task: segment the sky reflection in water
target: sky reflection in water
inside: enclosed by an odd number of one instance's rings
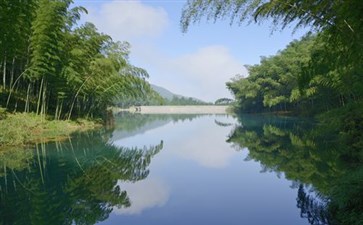
[[[257,162],[244,160],[249,152],[245,150],[238,150],[231,144],[226,142],[231,131],[237,123],[236,119],[226,116],[203,116],[188,120],[180,120],[164,119],[160,126],[139,127],[140,133],[134,131],[134,135],[114,140],[120,130],[115,131],[112,140],[113,145],[127,147],[139,147],[154,145],[163,139],[164,145],[163,150],[152,159],[150,166],[150,174],[146,179],[135,183],[125,183],[119,182],[121,189],[127,191],[131,202],[131,207],[124,209],[115,209],[108,219],[100,224],[226,224],[275,225],[292,224],[296,225],[308,224],[308,220],[300,218],[300,210],[296,207],[297,189],[291,189],[292,182],[287,180],[282,177],[278,178],[275,173],[261,173],[261,165]]]

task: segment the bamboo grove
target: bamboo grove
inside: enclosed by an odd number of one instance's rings
[[[293,41],[283,50],[279,52],[275,56],[263,57],[258,65],[248,66],[249,77],[238,77],[227,83],[227,86],[235,96],[239,110],[247,112],[292,111],[298,114],[317,114],[337,108],[346,108],[346,112],[353,111],[348,107],[357,108],[362,108],[363,86],[363,52],[361,51],[363,43],[363,2],[359,0],[345,0],[341,1],[321,0],[277,0],[273,1],[255,0],[234,0],[230,1],[208,0],[189,0],[184,8],[181,21],[182,29],[186,32],[191,23],[199,22],[202,18],[214,20],[230,18],[232,23],[255,22],[260,23],[267,20],[274,24],[276,29],[291,27],[298,29],[302,27],[309,27],[312,31],[299,41]]]
[[[98,32],[96,26],[90,23],[78,25],[82,13],[88,13],[84,7],[71,7],[72,0],[1,0],[0,5],[0,65],[1,71],[0,106],[10,111],[33,112],[42,115],[50,115],[57,119],[68,119],[76,117],[98,117],[112,104],[125,98],[139,98],[151,93],[151,88],[145,80],[148,76],[146,71],[130,64],[128,60],[130,45],[126,42],[113,41],[109,35]]]

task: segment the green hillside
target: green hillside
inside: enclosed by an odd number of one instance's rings
[[[165,88],[152,84],[150,84],[151,88],[161,96],[165,100],[164,104],[167,105],[202,105],[211,104],[202,100],[192,97],[188,97],[176,94],[173,93]]]
[[[172,100],[174,96],[179,96],[166,89],[162,87],[152,84],[150,84],[151,88],[156,92],[162,97],[165,99],[170,100]]]

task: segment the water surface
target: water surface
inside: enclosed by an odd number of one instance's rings
[[[312,125],[311,121],[287,118],[243,116],[239,118],[223,115],[138,115],[126,114],[116,118],[114,129],[77,134],[63,142],[39,144],[32,150],[19,150],[1,155],[0,188],[1,197],[0,208],[1,224],[145,224],[209,224],[290,225],[327,224],[324,198],[316,197],[316,190],[324,192],[331,179],[335,179],[341,171],[336,171],[334,155],[317,148],[317,142],[309,135]]]

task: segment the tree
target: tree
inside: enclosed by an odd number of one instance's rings
[[[134,182],[145,179],[149,173],[149,166],[154,156],[160,152],[163,147],[162,143],[142,149],[117,147],[107,143],[106,137],[111,134],[106,132],[98,131],[88,133],[78,134],[67,142],[43,143],[37,145],[34,151],[27,150],[23,157],[19,157],[17,151],[9,152],[7,157],[1,160],[0,179],[1,190],[0,195],[0,223],[5,224],[95,224],[106,219],[115,207],[129,207],[132,203],[129,198],[127,192],[121,189],[119,181]]]
[[[199,21],[204,17],[215,20],[230,17],[231,23],[235,22],[239,24],[247,20],[259,22],[270,17],[275,25],[280,25],[284,28],[292,23],[297,28],[304,26],[310,26],[317,30],[329,30],[336,33],[340,36],[352,36],[348,39],[353,40],[358,37],[360,32],[363,32],[361,28],[363,23],[360,19],[363,15],[359,12],[363,6],[362,2],[358,0],[331,1],[329,0],[275,0],[271,1],[255,0],[233,0],[229,1],[209,0],[189,0],[183,9],[181,23],[183,31],[187,31],[190,24]]]
[[[190,24],[200,21],[203,17],[215,21],[219,19],[230,18],[232,24],[234,22],[240,24],[246,21],[250,21],[261,22],[265,20],[270,19],[275,26],[283,28],[292,25],[296,29],[307,26],[317,33],[316,45],[310,52],[310,59],[302,65],[298,65],[301,72],[299,79],[300,91],[305,88],[309,96],[321,92],[327,93],[332,90],[339,96],[339,105],[343,107],[346,103],[361,101],[363,94],[363,79],[362,75],[363,67],[361,62],[363,61],[363,52],[358,50],[363,47],[363,14],[361,13],[363,6],[363,2],[358,0],[347,0],[341,1],[319,0],[275,0],[271,1],[253,0],[234,0],[230,1],[208,0],[189,0],[185,6],[182,13],[181,24],[183,31],[187,31]],[[282,102],[287,102],[289,99],[277,92],[278,84],[271,81],[266,80],[263,83],[264,89],[270,93],[264,96],[264,105],[273,106]],[[296,88],[293,95],[290,99],[296,99],[301,97]],[[321,88],[317,92],[317,87]]]
[[[1,28],[0,43],[0,65],[2,76],[2,85],[4,89],[10,89],[13,83],[19,74],[25,67],[26,63],[29,59],[28,49],[31,30],[31,24],[34,18],[34,9],[37,4],[37,0],[29,0],[25,1],[17,0],[12,1],[0,1],[0,21],[2,29]]]
[[[304,68],[309,65],[311,58],[311,53],[316,43],[316,36],[308,35],[299,40],[292,41],[285,49],[278,52],[276,55],[268,57],[262,57],[260,64],[247,67],[250,75],[246,78],[242,77],[237,77],[227,82],[227,86],[235,96],[241,110],[251,112],[272,111],[297,111],[301,109],[312,102],[306,101],[307,97],[311,98],[313,94],[308,92],[312,88],[317,88],[316,85],[305,89],[301,87],[300,80],[304,73]]]
[[[65,43],[65,38],[64,31],[66,28],[67,9],[71,1],[58,1],[40,0],[35,19],[32,26],[32,33],[30,46],[31,48],[31,58],[29,68],[28,79],[33,82],[40,82],[38,85],[38,98],[36,110],[37,113],[45,115],[47,110],[48,93],[53,91],[52,85],[57,83],[60,78],[59,78],[62,66],[61,56],[63,47]]]
[[[23,108],[25,112],[35,112],[42,115],[53,115],[55,119],[68,119],[76,117],[101,117],[107,108],[117,102],[132,98],[146,98],[153,93],[146,80],[148,73],[143,69],[130,64],[128,58],[130,46],[127,42],[114,42],[109,35],[98,32],[96,27],[91,23],[75,26],[83,13],[87,13],[86,9],[82,7],[69,8],[73,0],[29,0],[23,1],[16,0],[12,1],[1,1],[0,6],[0,21],[4,26],[4,31],[0,37],[0,65],[2,77],[0,92],[0,104],[10,110],[17,110]]]
[[[238,118],[243,126],[236,127],[227,141],[233,143],[239,150],[248,149],[248,155],[246,160],[260,161],[263,171],[274,172],[278,175],[283,173],[286,178],[298,185],[297,207],[301,209],[301,216],[307,218],[313,224],[360,224],[363,217],[362,185],[363,181],[363,156],[361,152],[362,141],[359,122],[346,124],[346,118],[337,118],[347,130],[355,135],[347,135],[337,128],[335,122],[329,119],[330,125],[316,124],[308,120],[267,116],[257,116],[243,115]],[[310,187],[316,193],[308,196],[303,187]],[[350,111],[359,112],[358,109],[349,108]]]
[[[221,99],[217,99],[214,104],[217,105],[230,105],[233,101],[233,99],[225,98],[219,98]]]

